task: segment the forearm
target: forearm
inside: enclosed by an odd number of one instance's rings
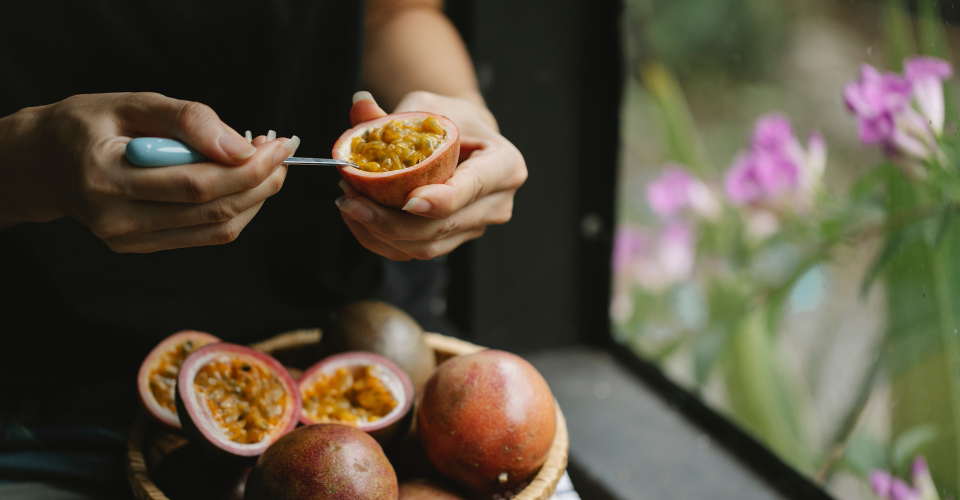
[[[393,109],[403,96],[412,91],[421,90],[468,100],[486,110],[479,90],[473,66],[460,36],[440,7],[441,2],[429,0],[369,0],[368,7],[364,61],[364,86],[373,93],[386,109]],[[497,127],[491,114],[488,119],[490,126]]]

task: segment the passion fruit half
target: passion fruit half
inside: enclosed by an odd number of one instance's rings
[[[185,330],[167,337],[151,350],[141,365],[138,375],[138,391],[142,405],[155,420],[171,428],[180,429],[181,425],[177,412],[175,400],[175,391],[178,373],[183,362],[192,352],[206,345],[220,342],[219,338],[205,332]]]
[[[399,500],[464,500],[463,498],[452,491],[433,482],[425,480],[412,480],[401,483],[399,487]]]
[[[360,168],[348,166],[339,167],[340,173],[349,185],[366,196],[383,205],[401,209],[407,201],[407,196],[416,188],[430,184],[442,184],[452,177],[458,163],[460,146],[459,131],[454,123],[446,117],[426,112],[406,112],[390,115],[362,123],[344,133],[335,143],[332,154],[333,159],[347,160],[358,164]]]
[[[296,427],[301,403],[296,384],[285,368],[276,360],[267,354],[248,347],[225,343],[206,345],[193,353],[183,362],[178,377],[176,395],[177,408],[187,437],[203,446],[211,454],[218,457],[231,456],[239,459],[258,456],[272,443]]]
[[[415,397],[412,384],[406,373],[390,360],[377,354],[365,352],[348,352],[323,359],[305,371],[298,384],[302,407],[299,418],[303,424],[336,423],[355,427],[369,434],[385,447],[405,435],[412,422],[412,408]]]
[[[398,481],[393,468],[377,442],[369,435],[353,427],[336,424],[316,424],[303,427],[287,434],[274,443],[261,455],[247,479],[244,500],[396,500],[398,496]]]
[[[487,350],[467,355],[453,357],[441,364],[426,385],[418,413],[417,425],[420,441],[429,460],[443,475],[475,492],[483,494],[499,494],[520,489],[533,477],[545,461],[555,435],[556,417],[553,396],[545,380],[530,363],[513,354],[495,350]]]

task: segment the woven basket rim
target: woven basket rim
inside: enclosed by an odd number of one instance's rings
[[[556,432],[545,462],[538,473],[527,487],[519,494],[513,497],[513,500],[548,500],[552,495],[567,466],[569,443],[569,438],[564,416],[555,400],[556,419]],[[170,500],[150,478],[143,450],[143,442],[149,422],[147,416],[141,412],[136,419],[128,437],[127,450],[127,465],[128,477],[135,497],[139,500]],[[321,333],[319,329],[306,329],[284,333],[260,343],[255,344],[251,347],[267,352],[315,344],[320,341]],[[434,351],[450,355],[462,355],[480,351],[487,348],[458,339],[434,333],[426,333],[425,338],[426,342]]]

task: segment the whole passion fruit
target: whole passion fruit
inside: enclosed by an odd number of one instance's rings
[[[175,398],[175,389],[178,375],[181,365],[188,355],[197,349],[206,345],[221,342],[217,337],[203,332],[186,330],[174,334],[161,341],[147,356],[141,365],[138,375],[138,391],[142,405],[155,420],[171,428],[180,429],[181,425],[176,409]]]
[[[303,407],[300,413],[300,421],[306,425],[317,423],[338,423],[353,426],[368,433],[383,446],[392,443],[395,437],[400,438],[409,430],[413,416],[412,407],[415,396],[412,384],[407,374],[385,357],[366,352],[350,352],[329,357],[310,367],[299,380],[298,385]]]
[[[274,443],[261,455],[248,477],[244,500],[396,500],[399,494],[396,473],[379,445],[372,437],[356,428],[337,424],[315,424],[302,427],[284,436]]]
[[[465,500],[450,490],[430,481],[422,480],[412,480],[401,483],[399,487],[399,500]]]
[[[426,385],[418,414],[417,425],[421,444],[432,464],[448,478],[478,493],[489,494],[516,491],[532,478],[544,462],[554,439],[556,424],[554,399],[546,382],[535,368],[519,356],[501,351],[487,350],[467,355],[454,357],[441,364]]]
[[[325,354],[331,354],[349,351],[365,351],[375,353],[385,357],[397,364],[410,377],[417,395],[421,395],[424,385],[436,368],[436,359],[432,350],[426,343],[423,330],[416,320],[402,310],[388,303],[377,301],[362,301],[347,305],[340,310],[332,327],[327,329],[330,333],[323,340],[321,347]]]
[[[287,370],[271,356],[248,347],[225,343],[204,346],[186,358],[181,367],[177,382],[176,399],[178,411],[187,437],[200,444],[214,456],[243,458],[259,456],[269,445],[296,427],[301,403],[297,387]]]
[[[460,146],[459,130],[451,120],[443,116],[425,112],[407,112],[389,115],[360,124],[344,133],[335,143],[332,154],[334,159],[347,160],[357,163],[359,167],[339,167],[341,176],[356,190],[383,205],[401,209],[406,203],[408,194],[418,187],[430,184],[442,184],[452,177],[458,163]]]

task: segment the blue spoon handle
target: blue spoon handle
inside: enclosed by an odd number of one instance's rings
[[[133,139],[127,144],[125,152],[127,159],[131,164],[142,167],[161,167],[202,162],[209,160],[188,145],[172,139],[142,137]]]

